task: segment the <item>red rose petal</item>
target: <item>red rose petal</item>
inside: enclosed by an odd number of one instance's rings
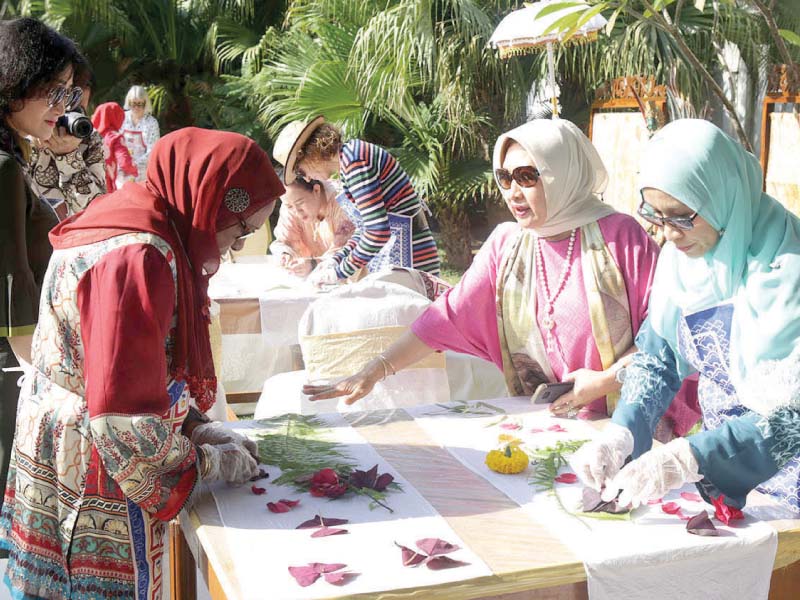
[[[657,499],[650,500],[646,503],[649,505],[654,505],[662,503],[663,499],[664,498],[661,498]]]
[[[661,508],[664,513],[675,515],[681,512],[681,507],[677,503],[673,502],[664,503]]]
[[[291,508],[293,508],[299,504],[301,500],[296,500],[280,499],[280,502]]]
[[[314,532],[311,536],[313,538],[325,537],[333,535],[349,534],[348,530],[328,527],[321,527]]]
[[[417,541],[416,546],[423,552],[431,556],[436,556],[450,553],[460,549],[460,547],[438,538],[425,538]]]
[[[282,501],[276,502],[268,502],[267,506],[270,511],[274,513],[285,513],[290,511],[291,507],[286,504]]]
[[[287,567],[289,572],[295,579],[300,586],[306,587],[312,584],[320,577],[320,573],[310,566],[296,567]]]
[[[567,432],[568,430],[559,424],[555,424],[550,426],[546,429],[549,431],[556,432]]]
[[[545,431],[544,429],[540,428],[533,428],[529,431],[532,433],[540,433]]]
[[[715,508],[715,518],[726,525],[729,525],[731,520],[740,520],[744,518],[742,511],[734,507],[728,505],[724,503],[724,495],[720,495],[717,499],[711,498],[713,504]]]
[[[578,480],[578,476],[573,473],[563,473],[553,480],[560,483],[572,484]]]
[[[254,485],[252,486],[251,487],[251,492],[256,495],[262,495],[266,493],[266,488],[259,487],[255,485]]]
[[[719,532],[710,520],[706,511],[703,511],[688,519],[686,528],[689,533],[702,536],[718,536]]]
[[[703,500],[699,494],[687,492],[683,492],[679,495],[685,500],[695,502],[702,502]]]
[[[506,430],[517,430],[521,429],[521,425],[514,423],[504,423],[500,425],[500,428]]]
[[[432,570],[439,570],[458,567],[467,565],[468,563],[456,560],[448,556],[437,556],[428,558],[425,563],[428,568]]]

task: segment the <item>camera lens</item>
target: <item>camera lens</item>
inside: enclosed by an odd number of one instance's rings
[[[57,122],[57,126],[62,127],[71,135],[82,139],[90,136],[93,130],[93,126],[90,119],[82,113],[78,111],[71,111],[58,118]]]

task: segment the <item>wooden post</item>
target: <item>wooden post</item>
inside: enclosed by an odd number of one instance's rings
[[[174,519],[168,524],[169,530],[170,554],[170,600],[195,600],[197,596],[196,583],[196,570],[195,561],[181,529],[178,519]]]

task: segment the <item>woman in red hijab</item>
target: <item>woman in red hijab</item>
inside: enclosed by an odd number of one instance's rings
[[[208,279],[218,268],[221,253],[242,245],[241,237],[261,226],[284,190],[272,168],[269,157],[251,140],[238,134],[187,128],[163,137],[154,147],[145,184],[132,184],[95,200],[86,210],[63,222],[50,233],[54,251],[43,286],[39,324],[33,342],[33,372],[27,376],[21,395],[17,430],[0,526],[0,537],[10,552],[7,574],[14,595],[43,598],[161,598],[164,525],[182,509],[199,479],[243,483],[258,472],[254,443],[209,422],[200,414],[214,402],[216,385],[208,332]]]
[[[125,113],[121,106],[113,102],[108,102],[100,105],[96,108],[92,118],[92,123],[103,139],[105,162],[106,188],[108,193],[116,191],[118,179],[122,180],[127,175],[132,182],[139,172],[125,143],[124,137],[119,132],[125,117]],[[120,170],[124,175],[119,175]]]

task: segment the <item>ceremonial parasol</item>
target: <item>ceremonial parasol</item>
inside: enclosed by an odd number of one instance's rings
[[[585,3],[560,0],[543,0],[528,4],[523,8],[512,12],[505,17],[496,28],[489,42],[500,51],[500,58],[532,52],[545,46],[547,54],[548,74],[548,82],[552,92],[553,118],[558,118],[555,76],[554,43],[591,41],[595,39],[598,31],[606,25],[607,20]],[[570,26],[560,24],[554,27],[556,23],[574,13],[581,13],[575,15],[575,23]],[[564,40],[565,36],[571,33],[568,40]]]

